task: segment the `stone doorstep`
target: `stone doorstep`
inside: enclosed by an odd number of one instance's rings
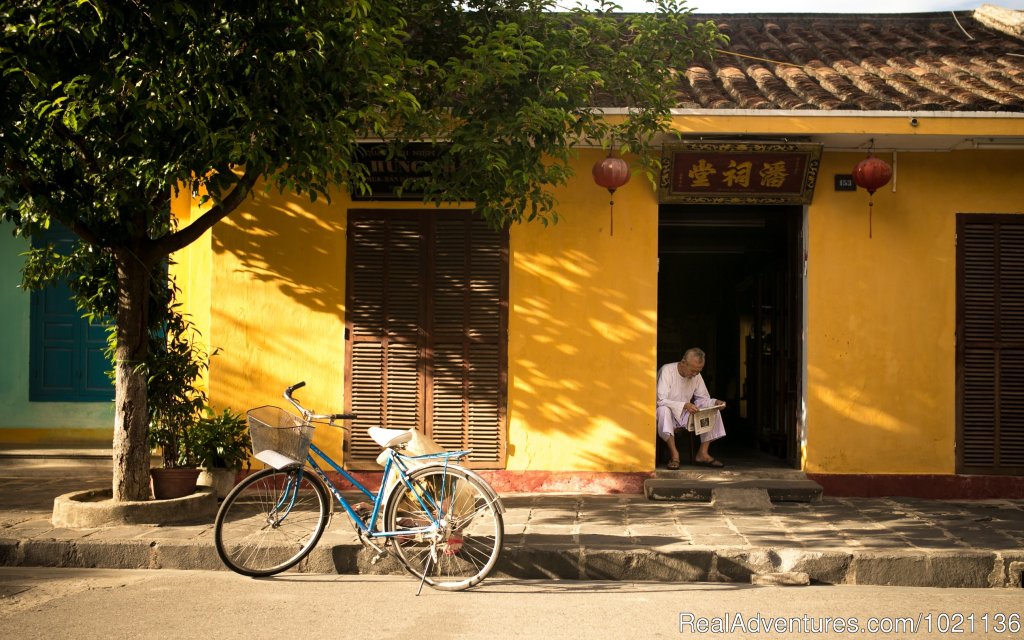
[[[804,477],[803,479],[789,478],[715,479],[668,478],[656,477],[644,481],[644,493],[649,500],[662,501],[697,502],[712,502],[715,489],[741,490],[745,489],[766,491],[771,502],[820,502],[823,490],[821,485]]]
[[[718,468],[691,465],[684,463],[679,470],[671,470],[659,468],[654,471],[654,478],[697,480],[724,482],[739,480],[758,479],[798,480],[807,479],[806,473],[798,469],[782,468],[770,468],[764,467],[750,468],[729,466]]]

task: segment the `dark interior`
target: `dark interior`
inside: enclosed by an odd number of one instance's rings
[[[701,347],[708,355],[702,376],[712,396],[728,403],[723,415],[728,437],[712,445],[712,455],[773,465],[797,466],[796,430],[800,397],[800,329],[802,325],[802,207],[796,206],[661,205],[659,221],[658,366],[677,361],[689,346]],[[688,447],[680,434],[681,452],[684,458]],[[668,458],[659,450],[659,465]]]

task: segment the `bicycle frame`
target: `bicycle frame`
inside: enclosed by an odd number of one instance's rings
[[[310,444],[310,451],[305,462],[324,483],[361,533],[373,538],[385,538],[413,533],[429,533],[438,529],[440,521],[443,517],[444,495],[439,496],[441,504],[436,504],[431,497],[418,489],[409,480],[409,469],[406,460],[442,460],[446,470],[450,461],[468,455],[471,451],[465,450],[409,456],[390,450],[384,468],[380,490],[375,493],[367,488],[314,444]],[[387,482],[393,469],[397,472],[398,480],[413,493],[425,513],[430,514],[431,522],[430,526],[396,532],[375,530],[384,505]],[[368,522],[363,521],[317,462],[314,455],[320,458],[369,499],[373,500],[373,509]],[[288,491],[282,497],[282,503]]]

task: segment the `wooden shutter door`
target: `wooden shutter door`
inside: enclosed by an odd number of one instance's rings
[[[431,367],[429,400],[431,420],[428,432],[436,442],[447,449],[474,449],[470,459],[473,466],[493,467],[503,461],[502,436],[504,421],[504,357],[503,286],[506,261],[502,237],[473,215],[437,217],[433,232],[434,257],[432,267],[431,337],[429,362]]]
[[[468,212],[432,212],[350,211],[348,253],[348,312],[349,342],[345,405],[360,416],[353,424],[349,461],[354,468],[371,467],[380,449],[366,436],[367,427],[419,428],[447,449],[474,449],[469,466],[500,469],[504,464],[504,438],[506,383],[505,340],[507,285],[507,234],[494,232]]]
[[[421,424],[422,390],[419,378],[421,341],[419,320],[422,314],[420,295],[420,272],[422,256],[422,235],[419,222],[414,216],[363,216],[355,214],[349,216],[348,269],[348,299],[349,361],[346,398],[347,406],[360,417],[354,422],[350,442],[350,457],[354,460],[374,460],[380,449],[367,435],[367,427],[407,428]]]
[[[959,473],[1024,475],[1024,216],[996,215],[961,215],[957,219],[958,286],[957,297],[957,469]]]

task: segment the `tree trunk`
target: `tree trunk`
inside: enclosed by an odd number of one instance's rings
[[[118,304],[116,322],[116,352],[115,413],[113,447],[113,500],[118,501],[150,500],[147,398],[147,374],[143,366],[148,353],[147,320],[150,293],[149,270],[136,253],[125,249],[117,249],[115,253],[118,282]]]

